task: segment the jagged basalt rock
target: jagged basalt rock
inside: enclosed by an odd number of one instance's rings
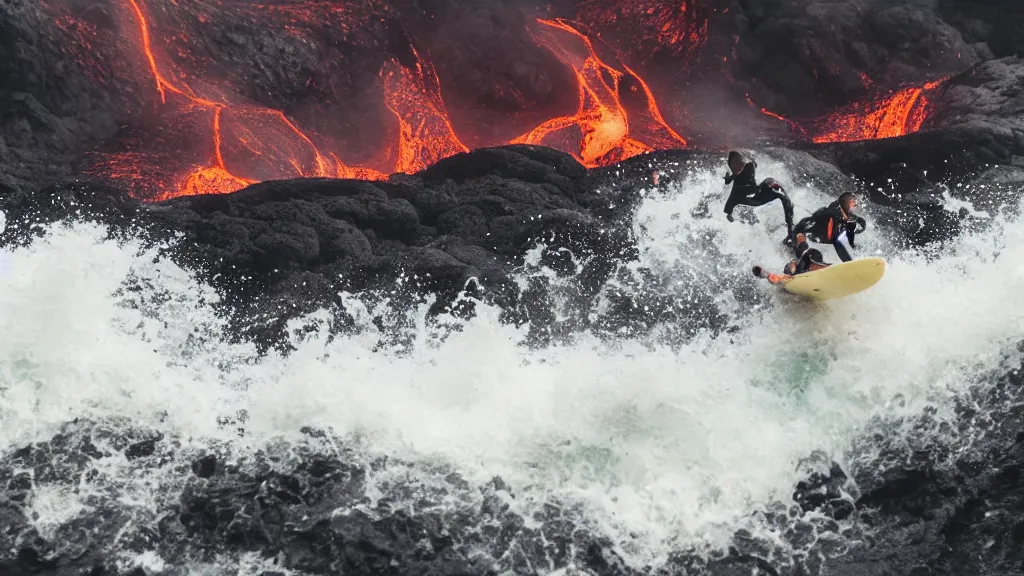
[[[0,531],[0,568],[11,574],[79,573],[132,574],[138,569],[111,560],[111,546],[117,545],[117,554],[149,554],[173,564],[178,557],[201,562],[229,562],[249,553],[275,562],[283,570],[317,573],[377,574],[486,574],[585,567],[596,575],[621,575],[693,573],[728,576],[759,571],[764,574],[824,574],[847,569],[838,535],[852,527],[848,518],[821,518],[817,504],[800,509],[776,502],[768,519],[778,534],[769,539],[745,530],[737,531],[731,551],[707,557],[701,552],[680,550],[659,567],[631,567],[615,550],[615,546],[587,523],[578,505],[548,497],[525,509],[515,503],[519,497],[500,477],[476,486],[446,466],[379,458],[370,459],[346,448],[347,440],[318,430],[304,429],[304,439],[272,444],[253,453],[233,453],[231,447],[211,445],[212,452],[194,455],[182,450],[174,438],[156,440],[152,451],[133,459],[95,450],[94,441],[119,450],[161,437],[155,431],[131,427],[127,422],[78,422],[66,425],[55,437],[0,456],[0,478],[5,496],[23,494],[30,499],[41,491],[70,493],[73,486],[82,486],[89,508],[67,518],[56,536],[39,534],[13,497],[0,506],[5,528]],[[808,493],[838,493],[848,479],[838,465],[817,458],[825,473],[812,473],[796,487],[798,498],[806,502]],[[141,488],[153,500],[132,514],[117,513],[121,491]],[[872,503],[901,509],[907,489],[885,501],[884,480]],[[983,516],[969,510],[954,516],[962,536]],[[53,471],[27,482],[20,471],[49,461]],[[898,558],[880,559],[884,566],[905,566]],[[786,550],[804,550],[807,557],[786,558]],[[915,558],[933,558],[937,548],[920,552]],[[833,559],[826,570],[820,558]],[[996,478],[1010,478],[1005,471]]]
[[[1009,166],[1021,163],[1024,156],[1024,61],[1016,56],[982,63],[950,78],[929,104],[931,112],[920,132],[898,138],[818,145],[809,149],[811,153],[835,165],[845,172],[865,180],[870,188],[884,187],[888,189],[894,167],[908,169],[931,183],[966,183],[990,166]],[[919,187],[912,182],[909,187],[898,186],[898,193],[913,194]]]
[[[88,183],[55,186],[37,195],[19,193],[0,199],[0,205],[13,225],[6,233],[9,239],[30,237],[33,222],[58,220],[73,212],[103,221],[122,231],[144,229],[157,240],[181,233],[175,254],[191,266],[206,270],[208,279],[226,291],[229,304],[242,310],[238,316],[253,318],[273,309],[282,310],[267,326],[250,326],[248,334],[264,345],[278,340],[288,318],[335,302],[338,290],[357,292],[394,289],[396,280],[404,278],[406,295],[439,294],[439,306],[447,306],[464,289],[494,299],[521,321],[543,317],[543,298],[525,306],[508,274],[523,264],[526,251],[543,244],[542,263],[577,277],[579,298],[589,300],[623,259],[628,259],[632,240],[625,222],[639,198],[636,185],[599,190],[586,170],[567,154],[540,147],[509,146],[454,156],[415,176],[399,175],[385,182],[327,179],[311,179],[263,182],[232,194],[183,197],[155,204],[143,204],[118,191]]]
[[[933,0],[912,0],[895,4],[879,0],[859,0],[851,2],[832,2],[825,0],[738,1],[723,18],[732,18],[738,39],[731,62],[734,77],[746,86],[759,105],[789,116],[808,117],[827,112],[832,107],[863,100],[873,93],[877,85],[892,87],[915,82],[922,84],[942,76],[962,72],[979,61],[975,49],[963,39],[960,31],[943,21]]]
[[[126,111],[134,101],[130,89],[114,92],[95,79],[115,67],[112,54],[92,53],[86,61],[80,61],[77,54],[88,44],[88,33],[51,10],[50,3],[15,0],[0,7],[0,111],[0,194],[5,186],[12,190],[33,189],[74,175],[82,155],[114,135],[127,116]]]
[[[994,57],[1020,56],[1024,54],[1024,13],[1017,4],[1006,2],[977,2],[973,0],[939,0],[937,3],[944,20],[958,28],[961,32],[965,41],[988,49]]]

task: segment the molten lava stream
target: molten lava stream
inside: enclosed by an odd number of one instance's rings
[[[222,154],[220,161],[239,167],[235,172],[255,180],[283,179],[297,175],[316,177],[334,176],[336,172],[333,163],[320,152],[310,138],[291,122],[282,112],[258,107],[227,107],[223,113],[224,121],[221,128]]]
[[[416,60],[415,69],[410,69],[402,66],[395,60],[385,65],[381,72],[385,91],[385,104],[397,119],[399,136],[397,156],[394,172],[415,173],[442,159],[469,150],[456,136],[441,96],[440,86],[433,67],[421,58],[418,52],[413,49]]]
[[[707,2],[688,0],[647,0],[640,2],[597,0],[575,0],[576,13],[588,28],[599,30],[616,37],[617,41],[630,42],[631,47],[641,47],[644,54],[652,57],[662,50],[683,58],[683,65],[687,64],[707,45],[709,18],[713,9]]]
[[[855,105],[849,110],[834,114],[827,118],[812,140],[816,143],[841,142],[898,137],[916,132],[920,129],[927,117],[929,104],[928,95],[945,80],[939,80],[920,87],[907,88],[867,105]]]
[[[154,46],[146,11],[142,0],[122,0],[138,29],[143,58],[149,69],[166,119],[176,133],[206,132],[205,160],[185,162],[176,181],[158,183],[158,200],[184,195],[228,193],[263,180],[299,177],[386,178],[385,174],[372,168],[347,166],[333,152],[325,152],[281,111],[231,102],[229,98],[198,95],[188,84],[201,84],[165,62]],[[600,59],[588,38],[562,20],[539,20],[538,41],[574,70],[578,80],[579,104],[575,115],[553,119],[511,142],[549,145],[575,154],[587,167],[605,165],[657,148],[685,147],[687,142],[667,125],[647,84],[628,67],[614,68]],[[396,120],[397,142],[391,152],[395,172],[414,173],[443,158],[469,150],[454,131],[445,108],[437,76],[429,62],[413,49],[416,64],[405,68],[396,61],[387,62],[381,70],[386,105]],[[146,179],[145,155],[137,154],[99,166]],[[183,150],[176,150],[183,159],[192,153],[189,137],[178,134],[166,142],[181,142]],[[205,118],[202,124],[195,122],[196,113]]]
[[[236,105],[228,102],[199,96],[184,82],[185,75],[164,72],[152,43],[149,24],[141,0],[124,0],[138,28],[143,53],[165,112],[181,129],[194,128],[195,124],[185,120],[199,110],[210,115],[206,129],[212,149],[207,159],[183,170],[186,174],[176,182],[160,184],[155,199],[162,200],[185,195],[229,193],[263,180],[299,177],[340,177],[383,178],[381,173],[371,169],[348,167],[333,154],[323,154],[310,138],[280,111],[256,106]],[[144,178],[147,166],[131,162],[141,162],[143,155],[105,162],[107,169],[117,168],[119,173],[107,172],[110,177],[131,173]]]
[[[589,39],[562,20],[538,20],[542,27],[534,34],[538,43],[551,51],[560,61],[572,67],[577,77],[579,89],[578,109],[574,115],[549,120],[528,133],[514,139],[511,143],[544,144],[567,151],[567,141],[579,141],[574,154],[585,166],[594,167],[609,164],[656,148],[685,147],[687,142],[667,125],[661,115],[651,92],[641,78],[626,67],[624,72],[611,67],[598,57]],[[624,76],[643,90],[646,101],[645,109],[631,126],[631,119],[620,99]]]

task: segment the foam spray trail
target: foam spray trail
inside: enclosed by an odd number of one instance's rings
[[[0,387],[3,396],[0,451],[49,434],[56,425],[77,417],[126,417],[179,438],[260,446],[279,436],[298,437],[299,426],[330,427],[342,436],[359,435],[369,450],[417,461],[449,463],[475,483],[500,474],[519,496],[515,505],[527,511],[553,500],[580,505],[590,525],[607,534],[632,564],[659,563],[671,550],[702,543],[723,547],[738,526],[752,525],[751,513],[774,499],[788,500],[798,476],[796,462],[818,448],[842,458],[876,415],[918,414],[926,404],[945,409],[948,398],[999,361],[1003,349],[1023,337],[1024,302],[1012,297],[1024,272],[1024,223],[1010,220],[962,242],[934,263],[909,253],[895,254],[885,280],[869,292],[821,307],[795,304],[775,295],[757,315],[740,315],[740,330],[726,338],[703,337],[676,348],[637,339],[610,343],[583,335],[574,343],[535,351],[519,345],[523,334],[496,321],[497,311],[481,306],[481,314],[443,341],[435,338],[417,310],[416,345],[407,350],[378,350],[375,329],[353,300],[349,306],[363,330],[331,341],[315,336],[298,342],[295,354],[256,359],[248,348],[227,344],[209,304],[211,290],[195,284],[189,274],[130,245],[116,246],[92,226],[51,230],[50,239],[12,254],[18,275],[0,277]],[[722,201],[718,176],[699,172],[683,183],[675,195],[648,198],[637,217],[644,263],[669,276],[683,263],[728,287],[736,268],[746,277],[751,245],[768,266],[783,255],[773,232],[761,225],[727,224],[721,216],[695,216],[705,200]],[[248,437],[236,440],[216,420],[246,410]],[[793,189],[798,205],[818,192]],[[993,242],[1001,243],[999,267],[992,264]],[[128,278],[142,290],[117,293]],[[125,308],[128,297],[141,303]]]

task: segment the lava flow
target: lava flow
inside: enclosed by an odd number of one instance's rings
[[[167,106],[176,126],[193,127],[195,114],[206,115],[211,141],[207,159],[192,166],[186,176],[175,181],[151,182],[152,163],[143,152],[126,152],[112,155],[98,163],[94,170],[104,172],[113,180],[123,179],[136,193],[140,187],[151,186],[157,188],[148,194],[158,200],[187,195],[231,192],[265,179],[297,175],[332,176],[337,172],[306,134],[297,128],[282,112],[255,106],[234,105],[225,99],[199,96],[190,88],[185,75],[164,74],[159,56],[152,43],[149,23],[140,0],[125,0],[138,29],[143,52],[162,104]],[[252,174],[240,175],[227,168],[230,160],[246,166]]]
[[[420,57],[414,48],[413,53],[417,61],[414,69],[405,68],[395,61],[390,62],[382,72],[385,89],[385,103],[397,120],[399,127],[398,155],[394,172],[414,173],[441,159],[468,150],[455,134],[440,94],[440,86],[434,69]]]
[[[650,90],[644,81],[627,67],[620,71],[608,65],[598,57],[590,40],[563,20],[539,20],[542,27],[536,34],[537,41],[552,52],[559,60],[571,67],[577,76],[579,93],[578,106],[575,115],[551,119],[524,135],[514,139],[511,143],[543,144],[564,150],[571,150],[573,141],[579,142],[578,149],[572,152],[585,166],[592,167],[610,164],[656,148],[685,147],[687,142],[668,126],[662,117]],[[641,91],[646,104],[646,111],[633,117],[632,124],[620,97],[621,90],[631,82],[633,91]]]
[[[259,181],[299,177],[325,177],[383,179],[386,174],[372,168],[348,166],[333,153],[323,153],[312,139],[282,112],[258,106],[232,103],[226,99],[199,96],[187,84],[182,74],[173,75],[164,72],[159,55],[152,45],[149,23],[141,0],[125,0],[137,26],[144,56],[166,114],[171,117],[174,130],[193,128],[197,123],[191,120],[198,111],[206,114],[210,141],[206,160],[195,163],[184,177],[155,183],[149,181],[161,171],[152,166],[157,162],[150,153],[132,151],[109,155],[94,166],[93,170],[113,180],[121,180],[137,193],[148,185],[155,185],[156,191],[142,191],[155,200],[198,194],[230,193]],[[401,136],[396,163],[399,171],[415,171],[443,156],[466,150],[451,131],[432,69],[418,61],[412,72],[392,61],[384,68],[386,103],[397,119]]]
[[[810,124],[811,140],[816,143],[843,142],[891,138],[902,136],[916,132],[921,128],[928,115],[930,106],[929,97],[945,80],[938,80],[919,87],[906,88],[866,104],[855,104],[820,121]]]
[[[322,150],[319,138],[299,128],[284,112],[251,104],[221,93],[225,88],[194,89],[207,84],[178,68],[155,46],[151,23],[144,0],[121,0],[137,34],[136,41],[159,99],[161,124],[136,139],[132,150],[103,155],[90,171],[126,185],[135,195],[157,200],[187,195],[229,193],[263,180],[301,177],[386,179],[385,169],[349,166],[334,153]],[[580,101],[575,114],[550,120],[510,142],[548,145],[573,154],[588,167],[606,165],[650,150],[686,146],[686,141],[666,123],[647,84],[625,64],[614,67],[600,58],[588,37],[563,20],[540,20],[536,40],[576,73]],[[392,114],[396,143],[377,155],[379,166],[387,165],[391,172],[414,173],[443,158],[468,150],[452,127],[433,65],[412,47],[413,64],[387,61],[380,71],[385,106]],[[296,26],[294,13],[287,26]],[[196,139],[196,133],[209,135]]]
[[[577,0],[575,6],[584,25],[598,32],[598,36],[606,40],[614,36],[617,45],[627,45],[640,50],[631,50],[631,55],[642,58],[654,58],[664,54],[681,58],[682,63],[687,64],[706,46],[708,38],[709,17],[713,10],[711,3],[700,0],[648,0],[644,2],[631,2],[599,0]]]

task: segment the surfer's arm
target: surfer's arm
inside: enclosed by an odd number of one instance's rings
[[[849,252],[848,246],[852,247],[847,237],[847,233],[845,229],[843,229],[832,243],[840,259],[844,262],[848,262],[852,260],[852,257]]]

